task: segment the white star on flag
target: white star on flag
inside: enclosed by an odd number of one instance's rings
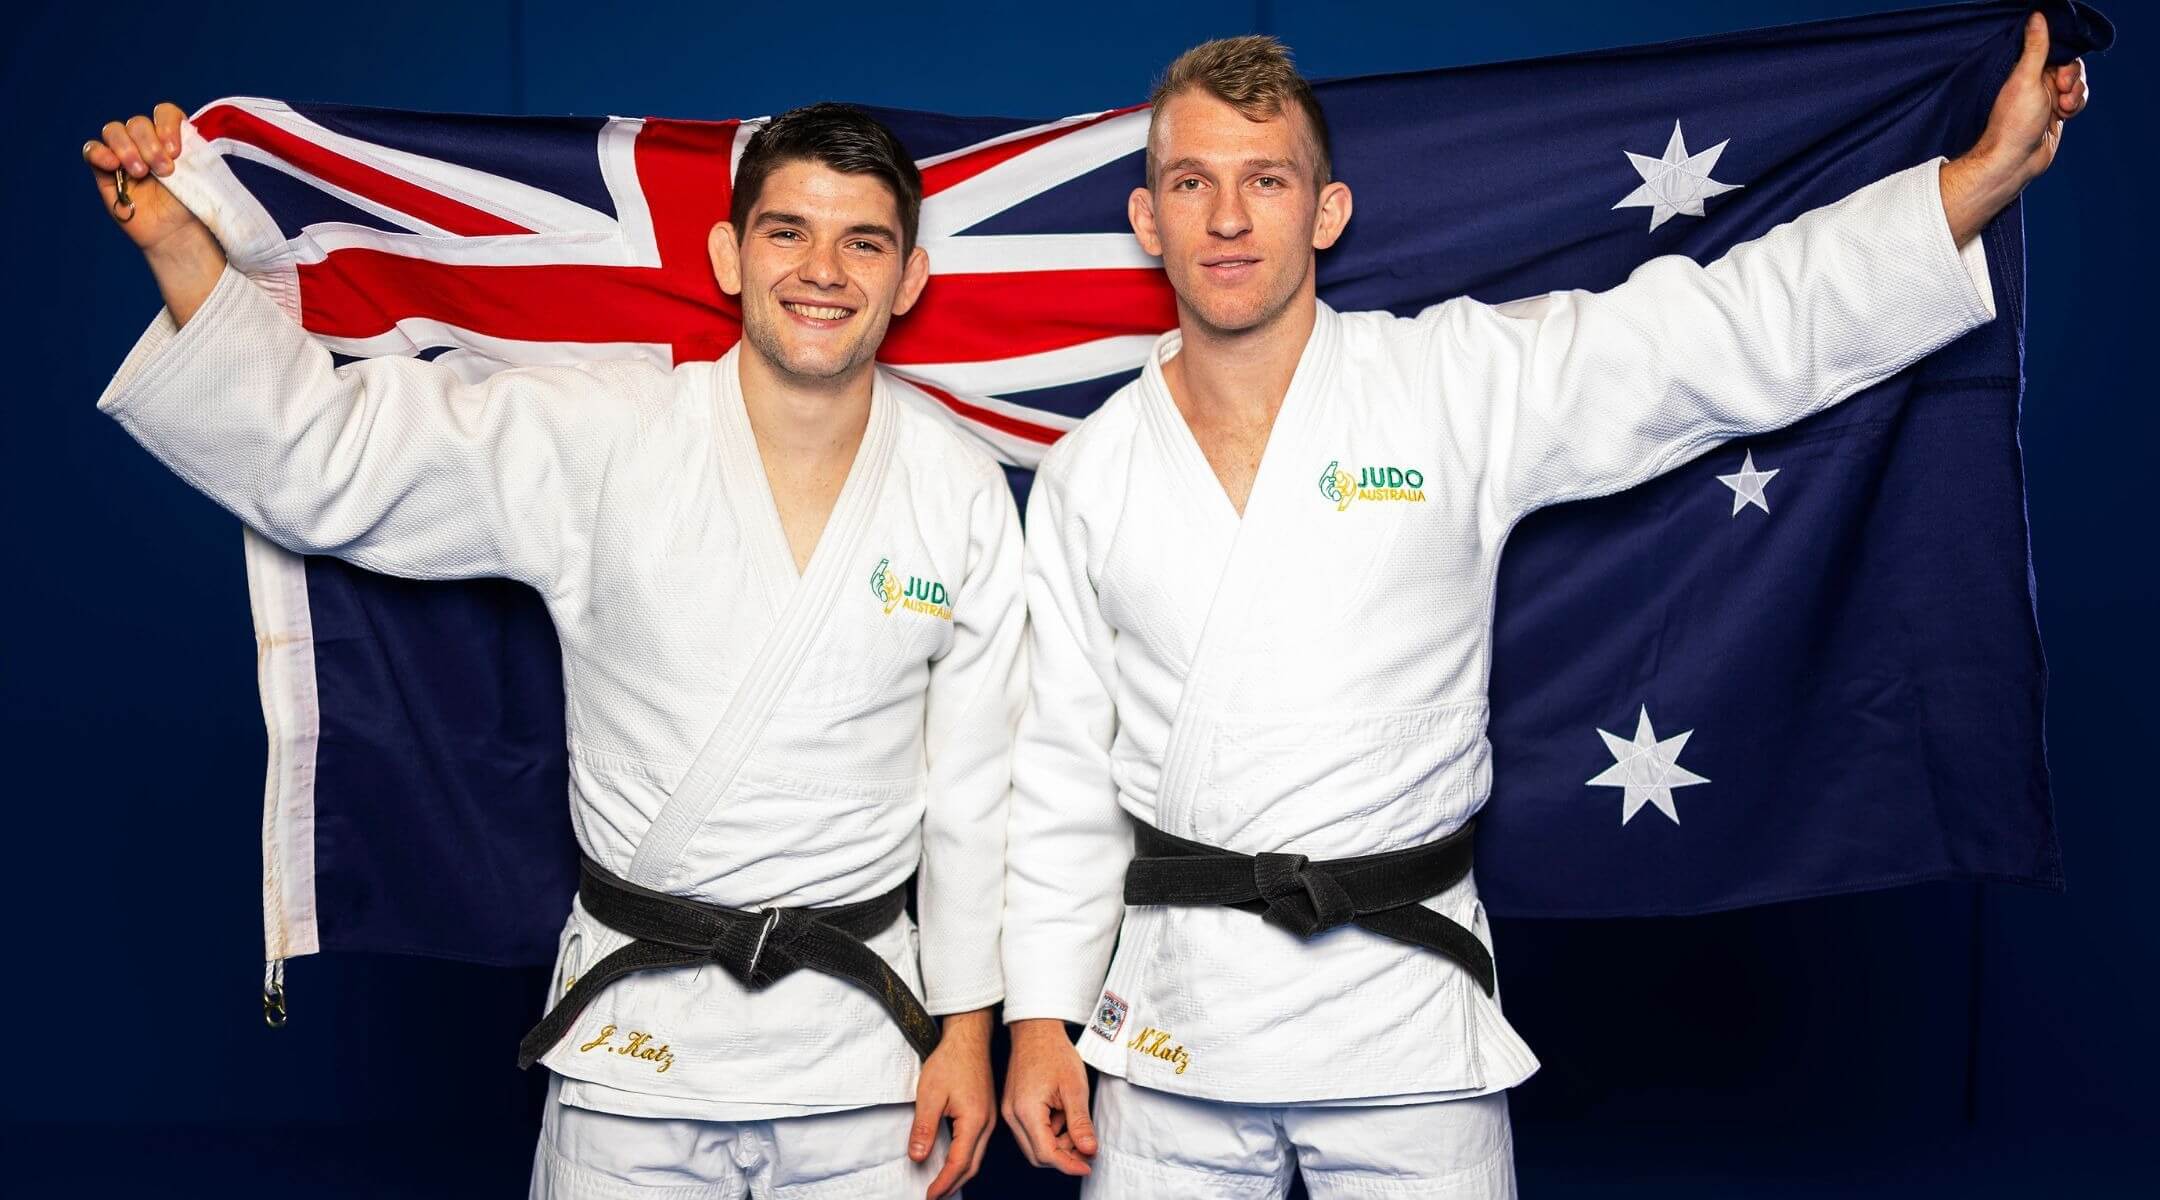
[[[1642,706],[1634,739],[1630,741],[1599,728],[1598,732],[1615,759],[1615,764],[1586,782],[1590,785],[1624,788],[1622,822],[1623,826],[1647,804],[1655,806],[1676,824],[1680,821],[1672,794],[1674,788],[1710,782],[1677,765],[1677,759],[1693,730],[1659,741],[1654,734],[1646,706]]]
[[[1748,505],[1759,507],[1765,514],[1769,512],[1765,491],[1768,481],[1781,471],[1781,467],[1759,472],[1754,465],[1751,449],[1746,452],[1741,471],[1735,474],[1717,476],[1718,481],[1729,487],[1734,493],[1731,515],[1736,516]]]
[[[1686,149],[1680,124],[1677,120],[1662,159],[1625,152],[1644,182],[1612,207],[1651,207],[1653,212],[1649,228],[1653,231],[1674,215],[1705,216],[1704,199],[1743,186],[1723,183],[1710,178],[1716,162],[1729,139],[1691,157]]]

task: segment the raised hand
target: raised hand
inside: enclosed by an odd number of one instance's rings
[[[101,138],[84,142],[80,156],[92,170],[105,210],[146,257],[176,323],[184,324],[215,286],[225,267],[225,254],[208,228],[161,183],[174,171],[181,149],[182,110],[172,103],[161,103],[149,114],[106,123]]]
[[[1998,94],[1986,128],[1971,151],[1944,165],[1942,176],[1944,207],[1954,236],[1961,245],[2013,199],[2025,185],[2051,167],[2061,142],[2065,122],[2084,111],[2091,93],[2082,59],[2051,68],[2046,63],[2051,39],[2045,17],[2036,11],[2027,18],[2023,51]]]

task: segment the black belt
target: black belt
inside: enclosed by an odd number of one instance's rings
[[[866,902],[823,908],[769,908],[758,911],[729,909],[647,889],[621,879],[583,857],[579,896],[587,913],[602,924],[636,939],[596,962],[521,1041],[518,1065],[528,1067],[555,1046],[597,994],[617,979],[632,972],[713,962],[754,992],[800,969],[810,969],[854,984],[876,997],[921,1057],[927,1058],[940,1039],[935,1021],[897,973],[864,941],[898,920],[905,908],[907,883]]]
[[[1124,886],[1124,902],[1133,905],[1221,905],[1259,914],[1268,922],[1304,938],[1347,924],[1436,953],[1460,965],[1491,996],[1496,980],[1491,955],[1470,929],[1418,903],[1451,887],[1470,874],[1474,820],[1442,840],[1398,851],[1350,858],[1314,861],[1301,854],[1267,853],[1248,855],[1188,841],[1136,820],[1136,847]]]

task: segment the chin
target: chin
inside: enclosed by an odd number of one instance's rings
[[[1196,297],[1187,304],[1201,322],[1211,329],[1224,333],[1240,333],[1262,325],[1282,308],[1280,304],[1269,306],[1261,297],[1241,295]]]
[[[860,343],[859,338],[846,344],[802,344],[761,325],[745,329],[745,335],[774,368],[788,375],[807,380],[825,380],[845,375],[861,364],[865,357],[857,353]]]

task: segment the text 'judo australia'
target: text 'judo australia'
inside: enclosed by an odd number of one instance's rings
[[[1388,466],[1362,466],[1355,477],[1341,467],[1340,460],[1331,460],[1318,481],[1321,494],[1336,505],[1338,511],[1345,511],[1356,500],[1421,503],[1425,501],[1423,473],[1417,469]]]
[[[952,619],[951,596],[942,582],[909,575],[903,585],[898,573],[891,569],[889,558],[881,558],[870,578],[871,591],[879,600],[888,616],[898,607],[948,621]]]

